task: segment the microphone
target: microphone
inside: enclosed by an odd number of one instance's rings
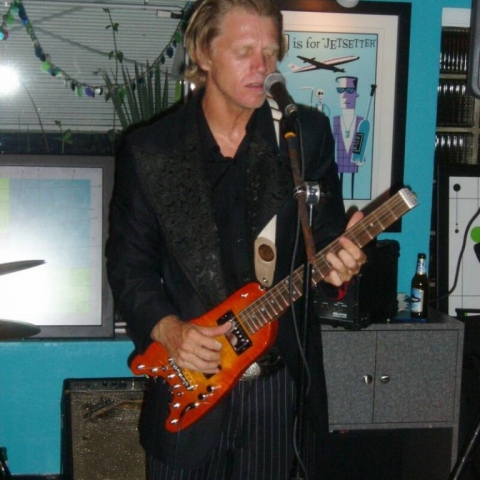
[[[476,255],[476,256],[480,263],[480,243],[476,243],[474,246],[474,251]]]
[[[297,106],[287,91],[285,78],[279,73],[272,73],[265,78],[264,87],[265,92],[275,100],[278,105],[281,112],[287,118],[296,118],[298,111]]]

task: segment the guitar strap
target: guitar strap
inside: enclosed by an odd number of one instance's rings
[[[274,277],[277,257],[277,252],[275,243],[277,215],[275,215],[260,233],[254,243],[254,260],[256,277],[260,284],[266,287],[272,286]],[[273,99],[267,97],[272,113],[278,146],[280,143],[280,123],[282,116],[277,104]]]

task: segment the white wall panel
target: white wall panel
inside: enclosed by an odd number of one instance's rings
[[[108,58],[109,52],[114,50],[112,28],[106,29],[109,24],[108,14],[102,8],[89,6],[79,7],[76,1],[71,7],[64,2],[60,5],[36,0],[26,0],[23,4],[36,36],[45,52],[54,64],[75,80],[90,85],[104,85],[103,78],[98,72],[105,70],[112,74],[115,70],[115,61]],[[45,131],[59,131],[54,121],[60,121],[63,128],[78,131],[107,131],[113,127],[113,105],[102,96],[78,98],[62,78],[54,77],[41,70],[42,62],[36,57],[32,43],[25,27],[15,14],[15,23],[7,27],[9,34],[8,39],[0,42],[0,65],[10,65],[15,67],[38,109]],[[139,63],[154,62],[169,43],[179,23],[179,19],[159,17],[153,9],[142,9],[142,2],[129,1],[128,5],[139,4],[137,9],[122,9],[111,6],[110,10],[114,22],[118,23],[117,48],[124,53],[124,63],[134,75],[133,65],[135,61]],[[0,96],[0,131],[14,131],[33,132],[40,131],[40,124],[31,100],[23,87],[14,94]],[[183,0],[172,0],[168,2],[156,1],[155,5],[178,13],[187,3]],[[163,71],[171,71],[173,60],[165,56],[166,61],[162,67]],[[170,78],[170,99],[172,99],[176,78]],[[2,6],[1,15],[7,12],[8,7]]]

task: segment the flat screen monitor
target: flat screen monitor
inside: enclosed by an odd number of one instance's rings
[[[0,265],[13,264],[17,262],[44,261],[33,267],[11,271],[0,275],[0,320],[32,323],[40,328],[40,333],[31,338],[112,337],[114,332],[113,323],[113,302],[106,275],[104,251],[108,230],[108,209],[113,186],[114,161],[112,157],[48,155],[1,155],[0,160]]]

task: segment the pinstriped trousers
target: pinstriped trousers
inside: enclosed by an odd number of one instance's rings
[[[250,381],[239,382],[232,390],[230,414],[226,428],[221,435],[219,443],[204,466],[194,471],[177,469],[167,466],[150,456],[147,457],[148,480],[289,480],[294,455],[293,436],[294,412],[294,401],[295,397],[294,384],[285,367],[271,376]],[[304,427],[307,440],[302,447],[301,462],[309,471],[309,480],[317,480],[321,477],[316,473],[315,460],[315,432],[308,424]]]

